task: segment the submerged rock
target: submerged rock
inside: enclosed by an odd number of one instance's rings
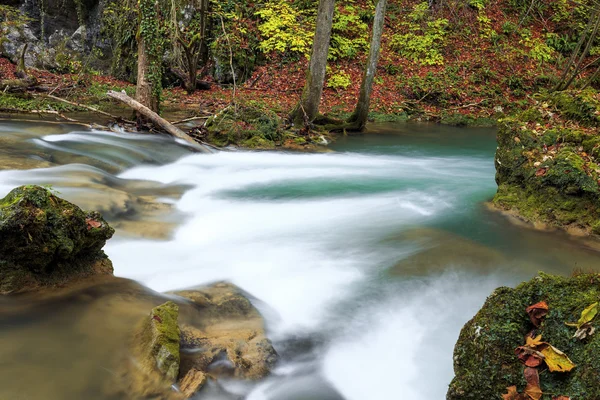
[[[0,200],[0,295],[36,289],[44,286],[61,285],[75,279],[96,274],[112,274],[113,270],[111,262],[102,250],[106,241],[113,235],[114,231],[97,212],[85,212],[75,205],[54,195],[50,190],[41,187],[28,185],[14,189],[4,198]]]
[[[584,340],[573,338],[576,329],[564,323],[577,321],[584,309],[600,299],[600,275],[593,274],[567,278],[541,274],[537,277],[514,288],[501,287],[495,290],[475,317],[463,327],[454,350],[454,365],[455,377],[451,383],[447,396],[447,400],[470,399],[498,399],[507,392],[507,388],[516,385],[519,392],[525,389],[524,367],[515,354],[515,349],[525,344],[525,337],[535,329],[534,335],[542,335],[542,340],[563,351],[577,366],[570,372],[549,372],[543,368],[540,377],[540,385],[543,392],[556,396],[561,395],[576,399],[600,399],[600,368],[600,335],[596,334]],[[549,306],[549,312],[539,328],[535,328],[525,311],[527,307],[544,300]],[[597,328],[599,321],[593,320],[591,325]]]
[[[210,380],[229,378],[257,380],[269,374],[277,359],[277,355],[265,333],[263,320],[258,311],[236,286],[225,283],[219,283],[207,287],[171,293],[179,297],[153,309],[150,315],[144,318],[137,332],[132,338],[132,358],[123,363],[123,370],[119,373],[113,388],[118,395],[133,399],[180,399],[193,397]],[[179,391],[171,390],[174,382]]]
[[[265,333],[264,322],[258,311],[236,286],[226,283],[219,283],[202,289],[181,291],[172,293],[192,301],[198,320],[181,325],[182,355],[180,371],[181,389],[190,395],[201,388],[207,378],[214,379],[229,377],[254,380],[267,376],[277,360],[277,355]]]

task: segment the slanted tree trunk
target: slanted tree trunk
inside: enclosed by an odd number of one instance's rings
[[[320,0],[318,10],[315,33],[309,67],[306,81],[300,102],[292,112],[289,118],[298,126],[311,122],[317,117],[320,102],[322,94],[326,71],[327,59],[331,35],[333,17],[335,0]]]
[[[348,120],[349,123],[355,123],[357,131],[363,130],[366,125],[368,117],[372,88],[380,53],[381,44],[381,40],[385,19],[385,13],[387,4],[387,0],[378,0],[373,24],[372,35],[369,52],[368,61],[366,65],[361,87],[358,101],[355,110]]]

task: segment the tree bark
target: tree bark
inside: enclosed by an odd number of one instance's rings
[[[111,91],[107,92],[108,96],[124,103],[133,109],[139,114],[143,115],[146,119],[150,121],[155,125],[161,128],[168,133],[193,145],[199,150],[206,153],[213,153],[207,147],[200,144],[180,129],[162,118],[156,113],[137,101],[131,98],[126,93],[120,92]]]
[[[335,0],[320,0],[318,10],[315,33],[307,78],[300,102],[292,112],[289,118],[297,125],[301,125],[306,122],[312,122],[318,114],[319,106],[322,94],[326,71],[327,59],[331,35],[333,17]]]
[[[136,91],[136,97],[137,101],[147,107],[154,112],[159,112],[159,101],[153,92],[154,92],[152,84],[148,77],[149,75],[149,66],[151,61],[149,56],[143,39],[140,34],[138,45],[138,67]],[[138,125],[145,122],[144,116],[140,114],[137,114]]]
[[[367,123],[370,104],[370,98],[374,79],[380,54],[381,40],[385,19],[385,13],[387,5],[387,0],[378,0],[373,25],[371,42],[369,52],[368,61],[365,70],[361,86],[359,97],[355,110],[348,120],[349,123],[356,123],[359,131],[363,130]]]

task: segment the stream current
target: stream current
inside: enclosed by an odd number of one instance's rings
[[[452,349],[462,326],[474,315],[494,288],[532,278],[538,271],[568,275],[574,270],[592,270],[599,264],[600,256],[564,235],[539,232],[515,225],[483,206],[495,193],[494,171],[495,131],[482,129],[462,129],[431,125],[374,125],[366,135],[344,138],[331,146],[333,153],[317,154],[233,151],[208,155],[191,153],[185,146],[167,137],[117,134],[87,130],[77,126],[0,121],[0,197],[20,184],[50,185],[62,197],[86,209],[99,210],[118,232],[105,248],[114,265],[117,276],[133,279],[159,293],[224,280],[244,288],[265,318],[268,334],[282,359],[270,378],[256,384],[233,381],[207,387],[197,399],[300,400],[326,400],[443,399],[452,376]],[[0,318],[0,399],[110,399],[99,384],[110,364],[105,354],[118,351],[109,329],[122,329],[96,317],[71,323],[79,314],[58,312],[21,318]],[[3,312],[17,305],[0,303]]]

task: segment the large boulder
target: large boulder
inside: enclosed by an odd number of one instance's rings
[[[447,396],[447,400],[472,399],[499,399],[514,385],[519,393],[524,391],[527,383],[524,374],[524,366],[515,354],[515,349],[526,344],[526,337],[542,335],[541,340],[564,352],[576,366],[569,372],[549,372],[544,363],[539,367],[540,387],[543,392],[553,396],[563,395],[573,399],[600,399],[600,334],[596,333],[582,340],[574,337],[577,328],[565,324],[579,321],[582,311],[600,300],[600,274],[584,275],[568,278],[541,274],[515,288],[502,287],[495,290],[478,313],[462,329],[454,351],[454,365],[455,377],[451,383]],[[527,307],[543,301],[548,305],[548,313],[539,327],[535,327],[526,311]],[[598,328],[598,320],[592,319],[590,328]]]
[[[541,95],[537,104],[529,109],[501,120],[498,135],[498,146],[495,159],[498,190],[493,202],[495,206],[541,228],[559,228],[575,233],[600,234],[600,136],[597,131],[600,124],[600,96],[592,88],[584,91],[572,91]]]
[[[50,190],[42,187],[29,185],[16,188],[0,201],[0,294],[6,294],[32,290],[40,287],[64,284],[75,279],[97,274],[112,274],[113,270],[111,262],[102,250],[106,241],[113,235],[114,231],[98,212],[85,212],[75,205],[54,195]]]

